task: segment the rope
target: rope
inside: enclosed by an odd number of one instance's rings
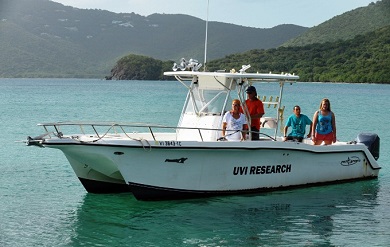
[[[119,126],[127,138],[128,137],[130,139],[135,141],[139,141],[143,147],[144,150],[147,151],[151,151],[151,146],[148,140],[146,139],[140,138],[138,139],[130,137],[127,133],[123,128],[123,127],[119,125]],[[144,145],[142,141],[143,140],[145,140],[147,143],[149,147],[149,150],[146,150]]]
[[[242,130],[236,130],[236,131],[232,133],[221,137],[216,140],[219,141],[226,140],[226,137],[234,134],[241,131]],[[228,129],[227,131],[229,131]]]
[[[72,136],[71,138],[82,143],[93,143],[103,139],[110,131],[112,129],[116,126],[119,126],[124,134],[125,134],[125,136],[132,140],[140,142],[142,146],[145,151],[151,151],[151,149],[152,149],[149,141],[143,138],[134,138],[128,135],[126,131],[124,130],[122,126],[116,124],[112,124],[108,129],[103,135],[98,137],[97,139],[90,141],[83,141],[79,139],[79,136]],[[149,149],[147,150],[144,143],[143,144],[143,140],[145,140]]]

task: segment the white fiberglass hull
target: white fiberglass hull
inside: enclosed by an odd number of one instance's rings
[[[91,193],[111,193],[130,192],[130,188],[126,184],[122,176],[117,168],[117,165],[112,162],[109,155],[105,155],[104,152],[97,152],[93,146],[82,146],[69,143],[65,144],[63,143],[60,145],[44,145],[47,147],[59,149],[64,153],[73,170],[86,190]]]
[[[311,144],[295,142],[273,141],[271,139],[259,141],[230,142],[224,141],[155,141],[145,134],[136,134],[149,139],[140,138],[136,136],[115,136],[98,139],[88,136],[78,136],[78,138],[51,138],[38,140],[40,146],[60,149],[66,156],[76,174],[80,179],[87,191],[95,193],[105,193],[131,191],[138,200],[157,200],[212,196],[224,194],[240,194],[332,183],[339,183],[354,180],[377,178],[380,169],[373,155],[363,143],[357,142],[346,143],[342,142],[327,146],[315,146]],[[173,140],[172,136],[163,136],[154,132],[155,137]],[[374,152],[377,159],[380,153]],[[376,146],[379,148],[379,138]]]
[[[330,183],[338,183],[353,180],[376,178],[380,168],[365,146],[361,144],[352,144],[325,146],[316,146],[298,143],[263,141],[265,142],[237,143],[226,142],[214,143],[202,143],[202,147],[196,146],[196,142],[180,142],[180,146],[155,146],[148,150],[137,147],[117,147],[115,160],[122,175],[137,199],[149,200],[174,199],[211,196],[222,194],[237,194],[263,191]]]

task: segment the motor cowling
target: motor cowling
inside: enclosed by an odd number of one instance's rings
[[[363,143],[369,150],[375,159],[376,160],[380,159],[379,158],[380,148],[380,139],[378,135],[374,133],[361,133],[357,135],[356,142],[361,143]]]

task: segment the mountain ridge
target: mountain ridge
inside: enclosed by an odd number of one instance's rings
[[[177,60],[183,57],[191,57],[201,60],[204,54],[205,21],[188,15],[153,14],[145,17],[134,13],[115,13],[104,10],[78,9],[47,0],[2,0],[2,10],[0,10],[0,31],[6,35],[0,35],[0,56],[8,59],[0,61],[0,77],[103,77],[107,75],[118,59],[129,54],[135,54],[147,56],[163,60]],[[292,25],[282,25],[267,29],[254,28],[216,22],[209,22],[209,32],[213,32],[208,41],[208,59],[220,58],[231,53],[244,52],[254,48],[266,49],[280,46],[288,40],[306,31],[308,28]]]

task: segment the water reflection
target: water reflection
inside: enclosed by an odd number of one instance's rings
[[[304,189],[275,193],[261,197],[257,197],[256,200],[247,200],[241,209],[236,209],[235,215],[243,227],[250,226],[251,230],[245,238],[252,241],[252,245],[255,239],[257,244],[271,243],[281,243],[300,246],[301,244],[319,246],[320,245],[329,246],[333,246],[332,242],[335,229],[339,231],[338,227],[346,222],[339,222],[339,218],[344,218],[348,219],[354,215],[359,214],[357,221],[367,218],[373,218],[375,209],[378,190],[378,185],[377,180],[346,184]],[[360,232],[365,229],[354,229]],[[347,222],[347,224],[353,224],[353,222]]]
[[[77,209],[77,219],[74,227],[75,235],[71,241],[72,246],[86,245],[91,246],[119,246],[123,245],[146,246],[251,246],[278,245],[299,246],[303,245],[320,246],[334,246],[345,245],[349,240],[339,237],[347,231],[357,233],[365,231],[366,224],[375,224],[366,221],[375,218],[374,212],[377,205],[377,194],[379,189],[378,180],[372,180],[353,183],[270,193],[254,196],[219,197],[215,198],[179,201],[145,202],[136,201],[130,194],[110,195],[99,195],[87,194],[82,205]]]

